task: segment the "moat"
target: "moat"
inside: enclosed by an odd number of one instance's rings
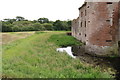
[[[79,58],[82,62],[92,65],[94,67],[98,66],[102,69],[108,71],[109,71],[109,69],[113,72],[115,72],[115,74],[111,73],[112,76],[115,76],[115,79],[118,79],[116,80],[120,79],[120,75],[119,77],[120,73],[120,65],[119,60],[120,62],[120,57],[114,57],[116,56],[112,57],[102,57],[94,55],[91,55],[87,53],[84,53],[85,51],[83,46],[74,46],[70,47],[71,46],[68,47],[64,48],[66,47],[62,48],[58,48],[57,51],[61,52],[65,52],[70,56],[73,58]]]

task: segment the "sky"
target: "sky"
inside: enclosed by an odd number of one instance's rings
[[[1,3],[0,6],[0,11],[1,9],[0,16],[0,20],[2,20],[6,18],[10,18],[11,19],[16,17],[17,16],[21,16],[25,18],[25,19],[32,20],[38,20],[36,19],[41,18],[43,17],[48,18],[48,19],[53,21],[58,20],[72,20],[78,17],[79,16],[79,12],[78,8],[83,4],[85,0],[1,0],[0,3]]]

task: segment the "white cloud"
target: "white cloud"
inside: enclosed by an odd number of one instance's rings
[[[32,20],[37,19],[41,17],[45,17],[50,19],[51,20],[58,20],[56,19],[64,20],[77,18],[79,14],[78,8],[84,3],[84,0],[1,0],[0,3],[1,3],[0,6],[0,11],[1,9],[0,15],[0,19],[9,18],[15,18],[17,16],[22,16],[26,18],[27,19]]]

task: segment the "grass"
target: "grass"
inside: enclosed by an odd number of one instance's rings
[[[55,34],[50,37],[48,41],[53,42],[57,45],[61,47],[65,47],[75,45],[81,45],[83,44],[79,42],[81,41],[76,40],[74,37],[70,36],[67,35],[63,33],[64,34]]]
[[[100,68],[98,67],[94,68],[88,65],[81,63],[79,59],[74,59],[70,57],[66,54],[62,54],[58,52],[56,52],[56,48],[60,47],[61,45],[65,44],[68,45],[68,43],[67,44],[65,43],[70,41],[72,42],[72,44],[72,45],[78,43],[78,41],[75,41],[75,39],[69,36],[65,35],[66,32],[52,32],[38,33],[37,31],[37,34],[34,34],[26,38],[17,40],[18,41],[11,42],[10,44],[4,45],[3,46],[3,77],[20,78],[111,78],[112,76],[107,72],[102,72]],[[60,39],[58,43],[58,41],[55,41],[59,39]],[[64,43],[63,40],[66,40]],[[70,46],[71,44],[71,43],[69,43]],[[71,41],[73,40],[73,42]]]

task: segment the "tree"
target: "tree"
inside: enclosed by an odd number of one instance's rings
[[[4,19],[4,21],[2,21],[3,25],[2,26],[2,31],[4,32],[19,31],[37,31],[41,30],[39,31],[48,30],[71,30],[71,21],[70,20],[64,21],[56,20],[55,22],[53,21],[49,21],[49,19],[45,18],[40,18],[37,20],[32,21],[26,20],[24,17],[18,16],[17,15],[16,19]]]
[[[39,17],[38,22],[42,24],[45,23],[49,23],[49,19],[47,18],[40,18]]]
[[[60,28],[61,24],[61,21],[60,20],[56,20],[53,24],[54,28],[54,30],[61,30],[61,26]]]
[[[11,23],[7,22],[2,22],[2,32],[11,32],[12,30],[13,25]]]
[[[53,24],[54,26],[54,30],[67,30],[68,26],[67,22],[65,21],[56,20]]]
[[[18,16],[16,18],[17,21],[24,21],[26,19],[24,17]]]
[[[19,26],[14,26],[13,28],[12,26],[12,31],[15,32],[21,31]]]
[[[39,23],[34,23],[33,26],[34,30],[37,31],[41,31],[45,30],[45,27]]]
[[[53,25],[50,23],[44,23],[43,25],[45,28],[45,30],[53,30]]]
[[[16,19],[4,19],[4,22],[8,22],[12,24],[12,23],[16,21]]]
[[[72,22],[73,21],[69,20],[67,21],[68,27],[67,31],[68,29],[70,31],[71,30]]]
[[[70,20],[68,21],[63,21],[57,20],[53,23],[54,29],[55,30],[67,30],[65,31],[71,30],[71,21]]]

